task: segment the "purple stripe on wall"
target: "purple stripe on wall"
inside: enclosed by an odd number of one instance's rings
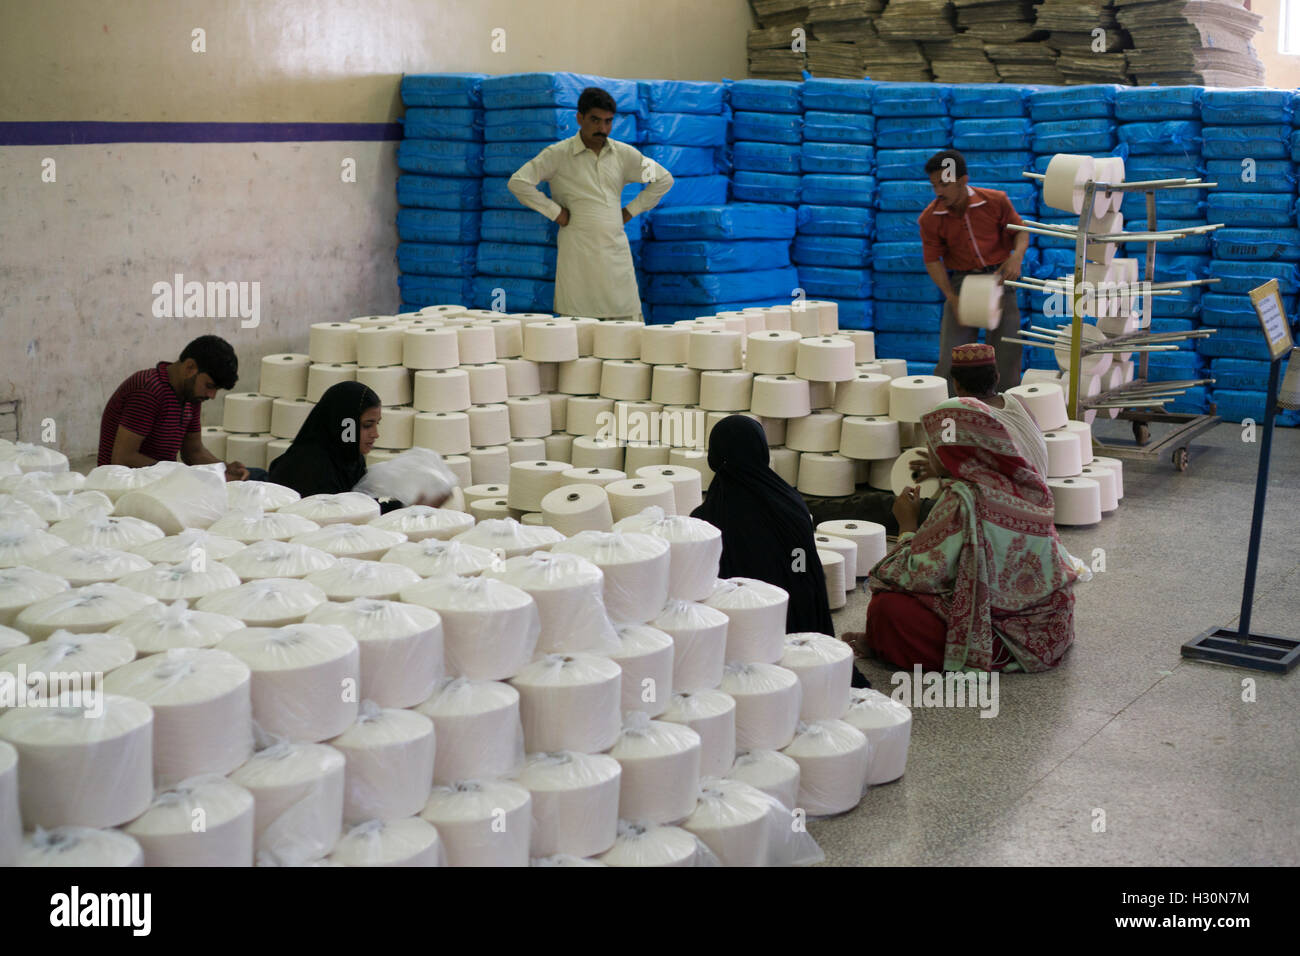
[[[252,123],[51,121],[47,122],[0,122],[0,146],[39,145],[75,145],[117,143],[232,143],[255,142],[376,141],[401,140],[403,136],[401,123]]]

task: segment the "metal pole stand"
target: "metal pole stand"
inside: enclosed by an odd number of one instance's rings
[[[1289,673],[1300,661],[1300,640],[1276,635],[1250,632],[1250,625],[1259,552],[1260,547],[1273,433],[1278,397],[1280,361],[1271,361],[1263,437],[1258,467],[1250,537],[1239,627],[1235,630],[1223,627],[1209,629],[1183,645],[1181,651],[1181,657],[1276,673]]]

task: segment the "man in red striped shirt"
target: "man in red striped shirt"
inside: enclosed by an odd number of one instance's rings
[[[232,389],[237,381],[237,358],[232,347],[224,339],[208,334],[188,343],[177,362],[160,362],[156,366],[132,374],[115,390],[102,415],[98,465],[114,464],[144,468],[160,461],[176,461],[178,456],[187,466],[221,462],[201,443],[200,404],[214,397],[219,389]],[[240,462],[229,462],[226,471],[227,480],[245,480],[249,472]]]
[[[1008,225],[1023,222],[1004,191],[970,187],[964,157],[957,150],[945,150],[929,158],[924,167],[936,196],[918,218],[923,247],[925,269],[946,298],[941,323],[937,376],[950,378],[952,348],[977,341],[978,330],[957,323],[957,305],[961,286],[967,274],[995,273],[1002,279],[1018,280],[1030,233],[1007,229]],[[986,341],[996,349],[999,378],[1003,390],[1020,383],[1023,347],[1002,340],[1004,334],[1014,336],[1019,332],[1020,320],[1015,288],[1007,287],[1003,292],[1001,317],[997,328],[986,332]],[[948,391],[954,394],[951,380]]]

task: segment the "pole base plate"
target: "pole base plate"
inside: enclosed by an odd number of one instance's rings
[[[1206,661],[1274,673],[1288,674],[1300,661],[1300,640],[1276,635],[1253,633],[1244,636],[1231,628],[1211,628],[1182,645],[1181,656],[1188,659]]]

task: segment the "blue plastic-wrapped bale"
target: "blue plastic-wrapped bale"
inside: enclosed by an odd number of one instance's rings
[[[803,176],[800,195],[803,202],[813,205],[853,206],[872,206],[876,187],[876,180],[870,176],[861,176],[817,174]]]
[[[882,83],[875,88],[873,95],[872,112],[876,117],[923,117],[936,116],[947,117],[950,86],[939,83]]]
[[[1206,277],[1211,259],[1209,255],[1170,254],[1161,250],[1156,256],[1153,282],[1182,281]],[[1138,263],[1139,276],[1145,276],[1146,259],[1145,248],[1131,257]],[[1184,290],[1184,294],[1200,287],[1190,287]]]
[[[1198,341],[1196,348],[1200,355],[1207,357],[1232,357],[1259,360],[1268,360],[1270,355],[1267,343],[1258,326],[1252,329],[1244,328],[1220,327],[1215,335]]]
[[[1068,248],[1072,250],[1076,247],[1076,240],[1072,238],[1060,238],[1044,235],[1035,235],[1036,246],[1041,250],[1057,248]],[[1053,210],[1055,216],[1039,215],[1036,221],[1046,225],[1056,225],[1076,228],[1078,224],[1078,217],[1062,217],[1059,210]]]
[[[484,143],[483,151],[483,175],[490,177],[510,177],[524,165],[538,155],[542,150],[551,145],[552,141],[508,141]]]
[[[1133,182],[1175,178],[1198,178],[1204,174],[1206,165],[1198,153],[1176,157],[1167,155],[1153,154],[1127,157],[1125,161],[1125,180]],[[1041,160],[1050,160],[1050,157],[1040,157]],[[1045,171],[1045,166],[1037,171]]]
[[[1028,115],[1028,99],[1032,89],[1028,87],[1005,84],[962,84],[951,86],[949,94],[949,115],[955,118],[979,118],[1022,117]]]
[[[879,301],[920,304],[925,303],[937,303],[942,305],[944,298],[942,293],[925,272],[919,270],[923,267],[918,259],[916,265],[918,271],[899,272],[891,271],[873,271],[873,298]]]
[[[1278,193],[1295,194],[1297,179],[1293,165],[1289,160],[1210,160],[1205,163],[1207,179],[1218,183],[1218,189],[1238,193]],[[1217,190],[1208,193],[1212,197]]]
[[[732,203],[728,205],[667,209],[658,206],[649,215],[651,233],[656,240],[712,239],[792,239],[796,231],[796,214],[793,208],[763,204]]]
[[[1203,294],[1201,302],[1201,320],[1204,325],[1218,327],[1259,328],[1259,320],[1248,297],[1237,294],[1227,294],[1216,292]],[[1212,289],[1219,287],[1211,285]]]
[[[1162,225],[1165,219],[1197,219],[1206,217],[1206,202],[1202,190],[1168,190],[1160,191],[1155,194],[1158,225]],[[1146,194],[1138,192],[1126,193],[1121,202],[1121,211],[1126,222],[1139,223],[1146,223]]]
[[[521,206],[517,209],[488,209],[482,213],[481,236],[484,241],[508,243],[549,244],[554,242],[559,227],[552,221],[532,210]]]
[[[1253,390],[1264,391],[1267,386],[1271,362],[1231,358],[1215,358],[1210,361],[1210,373],[1216,380],[1215,387],[1232,390]],[[1290,361],[1283,360],[1281,372],[1284,375]]]
[[[1226,421],[1240,422],[1248,418],[1258,423],[1263,422],[1266,414],[1267,396],[1265,390],[1235,390],[1216,387],[1211,392],[1211,397],[1216,406],[1216,413]],[[1287,410],[1276,413],[1275,424],[1284,427],[1292,427],[1300,423],[1300,412]]]
[[[801,176],[747,171],[737,171],[732,178],[732,195],[740,202],[768,203],[796,206],[800,199]]]
[[[643,155],[661,164],[675,177],[689,177],[710,175],[727,172],[728,168],[722,149],[701,147],[656,144],[650,143],[641,148]]]
[[[1147,310],[1153,318],[1192,318],[1202,315],[1203,287],[1190,287],[1180,290],[1179,296],[1163,296],[1153,297]]]
[[[810,111],[803,114],[803,141],[863,144],[873,144],[875,135],[875,117],[863,114]]]
[[[1300,270],[1294,263],[1282,262],[1239,261],[1213,259],[1210,263],[1208,272],[1210,276],[1220,278],[1220,282],[1215,288],[1215,292],[1245,294],[1274,278],[1278,281],[1280,293],[1290,296],[1300,290]]]
[[[871,242],[863,237],[804,235],[796,236],[791,253],[791,260],[800,266],[823,266],[840,269],[853,269],[862,270],[869,266],[871,258]],[[848,297],[867,297],[870,293],[859,296]]]
[[[396,186],[399,205],[405,206],[436,209],[474,211],[482,208],[480,181],[472,178],[444,178],[424,176],[413,174],[403,174],[398,177]]]
[[[453,108],[482,108],[481,85],[487,74],[477,73],[443,73],[439,74],[409,74],[403,77],[400,84],[400,94],[404,105],[408,107]]]
[[[884,211],[914,211],[919,214],[934,198],[933,190],[928,180],[914,181],[902,181],[879,182],[877,186],[877,196],[876,209]]]
[[[636,113],[642,108],[637,81],[565,72],[537,72],[489,76],[481,82],[482,105],[490,110],[505,110],[538,107],[566,107],[573,111],[584,88],[600,87],[614,98],[618,113]]]
[[[954,120],[952,128],[952,145],[957,150],[1020,151],[1029,149],[1033,136],[1033,122],[1024,118],[979,118]]]
[[[397,165],[401,171],[434,176],[469,177],[481,177],[484,173],[484,151],[482,143],[458,140],[436,140],[406,139],[399,143],[397,151]]]
[[[500,304],[500,311],[511,312],[553,312],[554,292],[554,281],[503,276],[479,275],[473,281],[473,300],[476,308],[491,309]]]
[[[1242,159],[1249,158],[1257,160],[1282,159],[1289,157],[1292,131],[1290,125],[1264,125],[1212,126],[1207,124],[1203,127],[1202,155],[1207,159]]]
[[[879,242],[912,241],[919,235],[918,217],[915,212],[880,211],[875,214],[875,239]]]
[[[934,155],[935,150],[930,148],[916,149],[883,149],[877,148],[875,154],[877,180],[901,180],[929,182],[924,170],[924,165],[929,158]]]
[[[1189,332],[1199,327],[1199,323],[1195,319],[1183,317],[1157,317],[1153,316],[1150,322],[1149,331],[1154,334],[1168,333]],[[1166,343],[1177,345],[1179,350],[1189,351],[1195,351],[1196,340],[1191,339]]]
[[[1090,118],[1113,118],[1115,98],[1121,87],[1113,85],[1100,84],[1039,89],[1030,95],[1030,115],[1035,122]]]
[[[703,147],[724,146],[727,141],[728,122],[726,116],[683,113],[649,112],[642,122],[643,140],[648,143]]]
[[[798,277],[795,268],[709,274],[655,274],[650,276],[645,298],[653,304],[695,304],[699,305],[759,298],[787,299],[798,286]]]
[[[1144,122],[1162,120],[1192,120],[1200,118],[1200,102],[1203,88],[1194,86],[1153,87],[1121,87],[1116,92],[1114,102],[1114,115],[1117,120],[1128,122]]]
[[[946,116],[923,116],[919,117],[883,116],[876,119],[876,144],[878,148],[923,148],[941,149],[950,146],[952,131],[952,120]]]
[[[397,277],[403,305],[417,310],[428,305],[453,302],[468,304],[474,301],[474,280],[459,278],[427,276],[404,274]]]
[[[651,240],[644,242],[641,250],[642,264],[646,273],[727,272],[774,269],[789,266],[791,262],[789,241],[784,239],[757,239],[753,240]]]
[[[840,297],[837,301],[838,307],[838,324],[841,329],[862,330],[869,330],[874,328],[874,302],[870,299],[853,300]]]
[[[539,107],[516,109],[488,109],[483,114],[483,138],[488,142],[519,141],[542,141],[553,142],[571,137],[578,133],[576,114],[572,109]],[[610,138],[629,143],[640,142],[640,133],[635,114],[619,112],[615,117],[611,127]]]
[[[738,111],[733,115],[732,136],[735,141],[748,140],[799,145],[802,141],[802,118],[799,114],[778,113],[774,112]]]
[[[557,249],[550,245],[492,242],[485,242],[478,244],[478,259],[477,272],[481,275],[514,277],[532,279],[554,279]]]
[[[800,148],[800,171],[805,174],[816,173],[833,173],[853,175],[871,175],[875,168],[875,148],[869,145],[815,142],[805,141]],[[742,146],[753,147],[761,144],[736,143],[734,152],[739,152]]]
[[[846,236],[847,237],[868,238],[872,236],[876,214],[873,209],[866,207],[852,207],[799,205],[797,215],[798,231],[800,235]]]
[[[880,331],[880,318],[877,310],[875,314],[876,332],[875,342],[877,355],[885,357],[897,358],[934,365],[938,362],[939,352],[939,337],[937,333],[932,335],[894,333]],[[875,307],[878,311],[879,302]]]
[[[1032,147],[1035,152],[1043,154],[1070,153],[1085,153],[1090,154],[1109,153],[1115,146],[1115,124],[1111,119],[1091,118],[1080,118],[1067,120],[1041,121],[1035,123]]]
[[[399,238],[404,241],[459,244],[476,243],[480,240],[481,213],[476,211],[470,212],[414,208],[403,208],[398,210],[397,223]]]
[[[727,203],[729,181],[726,175],[710,175],[708,176],[675,177],[673,186],[661,200],[656,208],[676,206],[716,205]]]
[[[641,100],[647,110],[657,112],[705,114],[717,114],[724,111],[725,88],[722,83],[710,82],[662,80],[637,81]]]
[[[802,96],[802,108],[806,111],[821,111],[868,114],[872,112],[873,89],[879,85],[867,80],[828,78],[809,78],[803,83]]]
[[[476,245],[468,244],[458,245],[409,242],[399,242],[397,249],[397,262],[402,273],[435,276],[460,277],[473,277],[476,269]]]
[[[801,94],[802,83],[797,81],[747,79],[732,83],[729,90],[730,106],[735,111],[754,111],[772,113],[800,113],[803,109]]]
[[[1293,162],[1300,162],[1300,130],[1297,130],[1291,134],[1290,143],[1290,157]]]
[[[1030,214],[1036,206],[1040,191],[1039,187],[1034,183],[1026,181],[1019,183],[994,184],[985,188],[1004,193],[1015,210],[1023,216]]]
[[[1201,101],[1201,118],[1206,124],[1225,125],[1241,125],[1292,124],[1294,91],[1277,89],[1248,88],[1244,89],[1205,89]]]
[[[1231,226],[1277,226],[1286,227],[1294,221],[1295,198],[1292,193],[1270,193],[1224,192],[1213,190],[1209,192],[1207,217],[1212,222],[1221,222]]]
[[[1300,228],[1270,229],[1239,228],[1223,228],[1212,233],[1212,246],[1214,257],[1223,259],[1300,261]]]
[[[874,309],[874,318],[877,329],[908,334],[932,334],[938,331],[942,317],[943,303],[894,300],[886,301],[876,297]]]
[[[1166,121],[1121,123],[1117,128],[1118,141],[1128,148],[1130,155],[1165,154],[1178,156],[1200,154],[1201,123],[1190,120],[1164,120]]]
[[[924,273],[923,248],[919,238],[911,242],[876,242],[873,248],[873,267],[876,271],[889,272],[913,272]]]
[[[1210,252],[1210,236],[1205,233],[1187,235],[1185,237],[1160,243],[1159,252],[1163,254],[1204,254]],[[1157,222],[1161,231],[1207,225],[1205,220],[1171,220]],[[1130,256],[1146,252],[1146,242],[1131,242],[1125,244],[1125,250]],[[1126,221],[1125,232],[1145,231],[1145,221],[1135,221],[1131,223]]]
[[[837,299],[841,298],[864,299],[871,296],[871,284],[870,273],[860,268],[842,268],[809,265],[799,267],[798,274],[800,285],[808,295],[820,298]]]
[[[480,142],[484,139],[485,115],[483,110],[468,108],[410,108],[401,120],[405,139],[444,140]]]
[[[500,209],[517,210],[524,208],[519,201],[508,189],[509,177],[486,177],[481,180],[481,187],[482,207],[488,209]],[[545,195],[550,196],[549,183],[542,182],[537,188]]]
[[[1163,407],[1165,411],[1180,414],[1203,414],[1209,410],[1210,398],[1210,390],[1203,385],[1189,388],[1166,403]]]
[[[1022,176],[1023,172],[1033,168],[1034,154],[1026,151],[976,151],[963,152],[971,182],[975,184],[996,183],[1031,183]]]
[[[732,164],[735,171],[766,172],[797,176],[801,171],[801,148],[795,145],[748,141],[741,141],[734,144],[732,152]]]

